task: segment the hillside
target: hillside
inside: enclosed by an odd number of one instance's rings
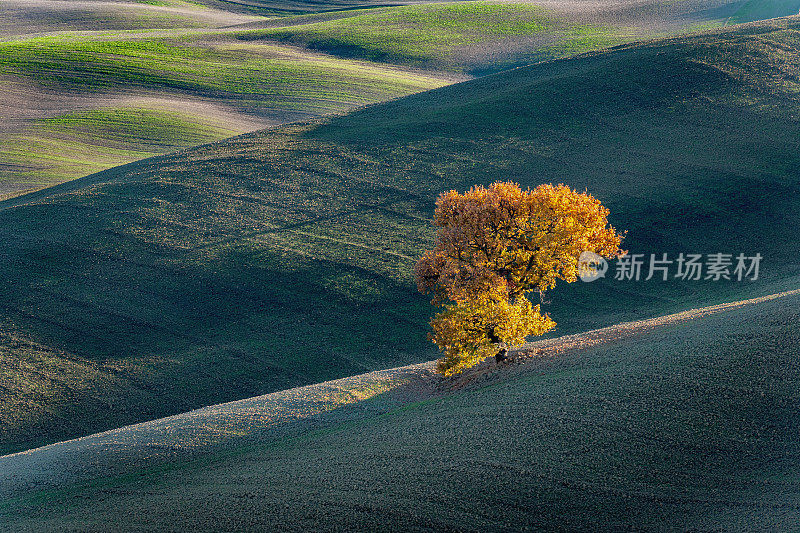
[[[421,530],[582,529],[785,530],[796,524],[800,501],[797,489],[800,452],[795,437],[800,420],[796,411],[800,378],[796,347],[800,337],[798,292],[716,308],[698,310],[532,345],[540,350],[536,356],[490,372],[472,372],[475,382],[432,379],[429,365],[393,369],[218,406],[0,459],[0,531],[181,529],[198,531],[261,530],[280,524],[282,530]]]
[[[341,111],[445,85],[453,80],[452,76],[414,72],[333,57],[273,44],[235,42],[213,33],[172,30],[169,34],[99,32],[88,35],[55,35],[0,41],[0,96],[6,103],[0,110],[5,120],[0,127],[4,142],[0,150],[0,197],[76,178],[120,164],[284,122]]]
[[[799,12],[800,0],[774,2],[719,0],[686,0],[669,4],[655,0],[603,4],[574,0],[527,2],[457,2],[384,6],[333,0],[313,3],[205,0],[199,3],[176,0],[62,2],[55,0],[7,1],[0,18],[0,200],[139,159],[283,123],[340,112],[449,84],[472,76],[638,40]]]
[[[545,0],[541,2],[515,2],[481,1],[427,3],[288,17],[246,24],[241,27],[265,27],[237,33],[237,38],[248,41],[264,39],[290,43],[344,57],[355,57],[374,61],[477,74],[482,74],[612,46],[621,43],[743,22],[796,14],[800,8],[800,1],[794,0],[766,7],[757,2],[746,3],[721,0],[694,0],[678,2],[630,1],[601,3],[576,0]]]
[[[57,32],[89,32],[103,30],[114,32],[121,31],[187,28],[218,28],[257,21],[263,18],[252,14],[232,11],[221,2],[215,5],[204,5],[198,2],[179,0],[149,0],[145,1],[127,0],[108,1],[104,0],[87,0],[79,2],[66,2],[58,0],[4,0],[3,9],[0,13],[0,40]]]
[[[432,204],[440,191],[510,178],[529,186],[551,181],[588,189],[611,208],[613,225],[629,231],[625,246],[633,253],[743,253],[764,255],[759,281],[606,281],[558,287],[545,304],[563,334],[713,303],[795,288],[799,267],[791,240],[800,210],[796,178],[800,164],[798,109],[799,19],[791,18],[710,34],[650,43],[524,68],[374,106],[340,117],[295,124],[121,167],[0,204],[0,306],[3,310],[2,389],[3,451],[12,451],[216,403],[436,357],[425,337],[432,308],[415,290],[410,271],[417,256],[432,243]]]
[[[637,29],[615,20],[616,24],[591,23],[585,13],[566,12],[530,3],[509,3],[469,1],[412,5],[343,12],[322,17],[317,15],[290,17],[267,22],[265,29],[246,30],[236,34],[239,39],[249,42],[263,40],[285,42],[336,55],[431,69],[473,73],[484,73],[610,46],[666,30],[659,25],[653,24]]]

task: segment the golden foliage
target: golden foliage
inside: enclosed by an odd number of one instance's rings
[[[442,194],[437,201],[434,223],[438,228],[435,248],[423,254],[416,266],[415,274],[420,292],[433,292],[433,303],[444,308],[432,321],[432,339],[446,354],[439,364],[439,369],[446,376],[477,364],[497,351],[499,346],[519,346],[530,335],[541,335],[556,325],[524,296],[532,290],[541,294],[555,286],[557,280],[572,282],[577,279],[579,255],[586,250],[606,257],[617,256],[622,237],[607,221],[609,210],[588,193],[579,193],[566,186],[541,185],[533,190],[523,191],[516,183],[498,182],[488,187],[476,186],[463,194],[453,191]]]
[[[431,338],[445,351],[445,356],[439,361],[438,371],[448,376],[479,363],[497,352],[497,347],[490,337],[489,332],[506,345],[513,346],[523,344],[527,336],[543,334],[556,325],[548,316],[540,314],[540,305],[533,306],[529,300],[522,295],[512,302],[504,294],[482,293],[474,299],[447,305],[431,322],[434,332]]]

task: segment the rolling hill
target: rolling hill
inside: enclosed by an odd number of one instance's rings
[[[156,0],[110,2],[99,0],[80,2],[8,0],[0,14],[0,196],[6,198],[139,159],[279,124],[342,111],[438,87],[473,76],[637,40],[798,12],[800,0],[773,2],[718,0],[695,0],[667,3],[654,0],[602,4],[577,0],[544,1],[536,4],[521,2],[458,2],[388,6],[328,1],[311,3]]]
[[[760,5],[747,7],[740,2],[697,0],[667,3],[654,1],[601,3],[576,0],[546,0],[540,3],[480,1],[427,3],[280,18],[246,24],[241,27],[265,27],[236,33],[239,39],[250,41],[264,39],[286,42],[344,57],[356,57],[369,60],[480,75],[632,41],[724,25],[733,21],[738,12],[742,22],[756,20],[760,14],[775,13],[771,17],[798,14],[800,2],[796,1],[768,8]]]
[[[472,382],[433,379],[429,364],[389,370],[217,406],[0,459],[0,530],[17,532],[77,529],[82,531],[159,529],[204,531],[313,530],[429,531],[436,530],[482,531],[540,529],[787,530],[796,525],[800,509],[797,405],[800,375],[796,346],[800,340],[799,297],[794,293],[692,312],[539,343],[537,356],[504,368],[469,372]]]
[[[9,452],[226,401],[436,357],[425,337],[432,307],[415,291],[411,271],[416,257],[432,243],[430,220],[434,199],[443,190],[511,178],[526,186],[553,181],[588,189],[611,208],[613,225],[629,231],[625,246],[633,253],[763,254],[762,273],[757,281],[602,281],[558,287],[544,304],[565,334],[703,305],[795,289],[800,269],[791,237],[798,222],[800,147],[798,57],[800,19],[788,18],[700,35],[650,42],[522,68],[361,109],[346,115],[297,123],[130,164],[0,203],[0,307],[2,311],[2,451]]]
[[[237,33],[238,38],[245,41],[271,40],[289,43],[336,55],[431,69],[483,74],[506,69],[510,67],[601,48],[633,40],[637,37],[655,34],[660,27],[647,26],[640,31],[622,24],[592,24],[582,15],[543,7],[537,4],[469,1],[463,2],[433,3],[344,12],[326,16],[308,15],[268,21],[266,29],[247,30]]]
[[[66,2],[58,0],[5,0],[0,15],[0,40],[5,40],[57,32],[75,32],[152,30],[159,29],[163,30],[187,28],[219,28],[262,20],[260,16],[232,10],[223,3],[204,5],[198,2],[178,0],[115,1],[99,0],[87,0],[79,2]]]
[[[120,34],[116,33],[52,35],[0,42],[0,96],[8,103],[2,108],[4,121],[0,131],[4,141],[0,151],[0,195],[13,195],[23,191],[57,183],[120,164],[292,120],[340,111],[451,83],[452,76],[412,72],[265,43],[236,42],[208,33],[182,33],[175,29],[166,35],[147,33]]]

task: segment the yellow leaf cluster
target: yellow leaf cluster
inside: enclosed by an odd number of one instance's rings
[[[475,298],[458,303],[449,304],[430,322],[433,329],[432,340],[439,345],[445,355],[438,363],[438,371],[448,376],[475,365],[497,353],[497,343],[513,346],[522,344],[529,335],[540,335],[553,328],[556,324],[547,316],[541,314],[539,305],[532,305],[530,301],[522,295],[512,302],[504,295],[490,292],[481,294]]]
[[[517,183],[499,181],[488,187],[476,186],[463,194],[453,191],[442,194],[437,201],[434,223],[437,227],[436,246],[422,256],[416,266],[416,278],[420,291],[433,293],[433,303],[444,308],[432,321],[432,339],[445,353],[438,370],[448,375],[479,363],[503,345],[514,346],[522,344],[528,335],[540,335],[555,326],[553,321],[527,300],[526,293],[535,291],[541,294],[555,286],[557,280],[572,282],[577,279],[579,255],[587,250],[608,258],[618,254],[622,236],[607,223],[608,209],[588,193],[580,193],[564,185],[541,185],[532,190],[522,190]]]

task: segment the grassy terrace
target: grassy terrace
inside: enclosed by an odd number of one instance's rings
[[[633,253],[762,253],[762,276],[758,282],[598,282],[557,288],[546,304],[563,333],[794,287],[800,270],[791,239],[800,211],[797,179],[800,100],[798,19],[794,18],[721,33],[653,43],[520,69],[366,108],[344,116],[295,124],[136,163],[0,205],[0,301],[8,339],[3,350],[0,415],[7,425],[1,446],[7,451],[186,410],[198,406],[436,357],[425,336],[431,310],[425,298],[416,294],[410,274],[416,256],[430,245],[432,205],[439,191],[512,178],[529,187],[548,180],[590,190],[611,208],[614,226],[630,230],[625,246]],[[92,378],[74,378],[85,367],[93,368]]]

